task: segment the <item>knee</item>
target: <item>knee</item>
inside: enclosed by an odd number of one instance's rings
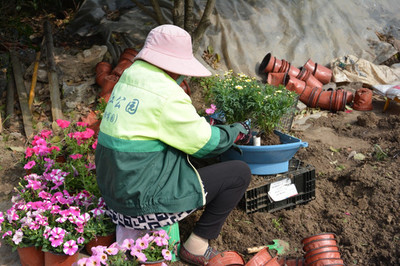
[[[237,174],[238,178],[240,178],[246,188],[247,188],[250,183],[251,179],[251,172],[250,168],[246,162],[240,160],[236,160],[235,162]]]

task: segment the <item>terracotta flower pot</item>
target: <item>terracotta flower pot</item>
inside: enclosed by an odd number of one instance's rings
[[[290,76],[286,73],[276,73],[270,72],[269,74],[268,72],[267,83],[269,84],[278,87],[279,85],[283,85],[285,83],[285,79],[288,79]]]
[[[79,252],[76,252],[74,255],[58,254],[50,252],[44,252],[44,258],[45,262],[44,266],[70,266],[77,262],[79,257]]]
[[[123,60],[128,60],[132,62],[133,64],[134,59],[138,53],[135,49],[131,48],[126,48],[120,56],[119,61],[119,62]]]
[[[346,103],[349,104],[353,101],[354,96],[352,92],[350,91],[346,91]]]
[[[316,261],[320,259],[341,259],[341,255],[339,251],[325,251],[323,252],[317,253],[311,256],[305,257],[305,260],[306,264],[309,264]]]
[[[19,255],[21,265],[24,266],[43,266],[44,264],[44,253],[40,248],[32,247],[25,247],[23,248],[17,248],[17,251]]]
[[[140,265],[145,265],[158,266],[162,266],[163,264],[164,262],[165,264],[165,260],[161,260],[159,261],[152,261],[140,262]]]
[[[101,87],[103,87],[104,82],[104,78],[108,75],[109,75],[112,69],[112,65],[107,62],[99,62],[96,66],[95,70],[96,72],[96,76],[95,80],[97,84]]]
[[[336,235],[333,233],[329,233],[329,232],[327,233],[323,233],[310,236],[302,239],[301,242],[304,246],[305,245],[311,242],[311,241],[323,239],[335,239],[336,241]]]
[[[285,73],[287,72],[290,76],[294,76],[295,77],[300,73],[300,69],[292,65],[292,64],[285,60],[282,60],[282,64],[281,69],[275,72]]]
[[[92,247],[100,246],[104,246],[109,247],[112,243],[116,242],[116,234],[115,232],[107,236],[98,236],[93,239],[86,244],[85,247],[86,252],[90,255],[92,255]]]
[[[332,75],[332,70],[322,65],[315,63],[310,59],[304,64],[304,68],[310,71],[322,84],[326,84],[330,82],[332,78],[333,74]]]
[[[357,90],[355,96],[354,100],[353,109],[361,111],[369,111],[373,109],[372,102],[372,90],[371,90],[367,88],[362,88]]]
[[[315,249],[310,250],[305,253],[304,257],[309,257],[321,252],[330,251],[339,251],[339,247],[337,245],[333,245],[331,246],[327,246],[319,247]]]
[[[345,265],[343,260],[342,259],[328,258],[323,258],[325,259],[320,259],[306,265],[309,266],[324,266],[329,265],[334,266],[332,265],[338,266]]]
[[[99,95],[100,97],[104,97],[104,95],[110,94],[112,91],[116,83],[118,82],[119,78],[118,76],[111,74],[112,75],[107,75],[104,79],[104,84],[103,82],[102,90]]]
[[[282,65],[282,61],[277,59],[275,58],[277,57],[272,56],[271,53],[268,53],[263,59],[260,65],[258,70],[259,74],[267,73],[272,72],[278,72]]]
[[[299,74],[295,77],[306,82],[306,85],[314,88],[315,87],[322,88],[323,84],[311,74],[313,73],[311,72],[306,69],[302,67],[301,69],[300,67],[300,71]]]
[[[309,242],[303,246],[303,250],[306,252],[313,249],[326,246],[338,245],[338,243],[336,239],[328,238],[326,239],[320,239],[314,240],[310,242]]]
[[[209,266],[216,266],[235,265],[245,265],[245,262],[241,255],[240,256],[237,252],[231,251],[226,251],[217,255],[210,260],[207,264]]]
[[[270,261],[273,258],[269,252],[269,251],[268,247],[266,247],[260,251],[249,260],[245,265],[248,266],[256,266],[267,265],[266,263]],[[278,263],[277,265],[279,265]]]
[[[301,95],[306,87],[306,83],[305,82],[294,77],[289,75],[287,79],[283,81],[286,82],[282,85],[285,85],[286,88],[291,91],[295,91],[298,95]]]
[[[123,59],[119,61],[117,65],[111,72],[111,74],[115,75],[119,77],[123,74],[124,71],[132,65],[132,62],[130,60],[126,59]]]

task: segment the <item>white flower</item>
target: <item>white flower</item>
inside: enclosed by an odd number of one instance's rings
[[[13,242],[17,245],[22,241],[23,233],[21,229],[18,229],[15,233],[12,239]]]

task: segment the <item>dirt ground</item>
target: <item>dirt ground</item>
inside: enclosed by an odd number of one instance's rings
[[[282,256],[302,258],[303,254],[301,240],[306,237],[325,232],[331,232],[337,235],[341,256],[347,265],[400,265],[400,217],[398,211],[400,207],[400,103],[391,102],[388,110],[383,113],[384,99],[374,95],[372,111],[358,111],[331,113],[324,111],[320,118],[307,120],[308,128],[289,132],[309,144],[308,148],[301,148],[294,157],[315,168],[316,188],[316,198],[305,204],[271,213],[259,211],[248,215],[239,205],[231,214],[225,224],[219,237],[210,243],[220,250],[234,250],[242,254],[246,261],[253,256],[247,253],[247,248],[271,244],[273,239],[280,239],[288,242],[290,250]],[[17,118],[11,121],[11,127],[4,127],[0,137],[0,207],[2,211],[8,207],[13,188],[24,174],[22,166],[19,162],[26,146],[22,125],[22,120]],[[19,265],[17,252],[10,252],[10,248],[4,245],[0,249],[0,265]],[[181,239],[185,241],[201,211],[199,211],[180,223]],[[192,88],[194,104],[201,107],[196,90]],[[0,105],[5,105],[5,93],[0,100]],[[185,265],[179,261],[173,265]]]

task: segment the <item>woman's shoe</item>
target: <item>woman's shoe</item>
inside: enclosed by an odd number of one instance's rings
[[[220,253],[215,249],[210,246],[209,245],[207,249],[204,254],[205,255],[195,255],[186,250],[183,245],[181,245],[179,253],[179,258],[184,261],[191,264],[196,265],[202,266],[207,264],[209,260],[210,260],[214,257]]]

